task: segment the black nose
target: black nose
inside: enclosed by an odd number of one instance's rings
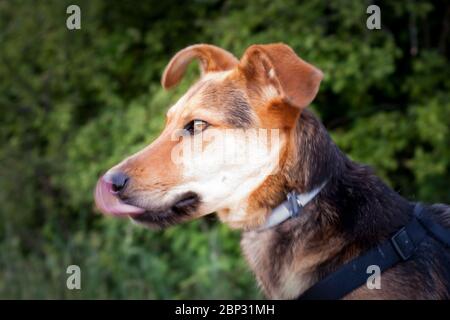
[[[125,174],[121,172],[116,172],[118,173],[114,173],[111,178],[112,186],[112,191],[115,192],[119,192],[123,190],[126,186],[129,180],[129,177]]]

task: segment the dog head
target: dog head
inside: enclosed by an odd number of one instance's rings
[[[278,174],[289,159],[289,153],[293,146],[294,129],[302,109],[309,105],[317,94],[322,76],[321,71],[299,58],[291,48],[283,44],[255,45],[248,48],[240,61],[227,51],[211,45],[201,44],[185,48],[176,54],[165,69],[162,79],[163,88],[169,89],[178,84],[191,60],[200,60],[201,77],[167,112],[165,128],[159,137],[147,147],[113,167],[98,181],[95,193],[96,205],[103,213],[118,216],[129,216],[136,222],[150,226],[165,226],[217,212],[222,220],[234,227],[248,227],[257,225],[264,220],[267,209],[259,202],[260,193],[272,192],[274,200],[282,193],[283,183]]]

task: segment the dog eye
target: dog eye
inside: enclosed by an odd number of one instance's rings
[[[207,128],[209,124],[205,121],[197,119],[195,119],[187,124],[184,129],[191,135],[197,134],[203,131]]]

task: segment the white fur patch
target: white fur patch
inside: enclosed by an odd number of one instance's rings
[[[262,99],[269,100],[270,100],[279,96],[279,93],[277,89],[272,85],[266,85],[268,86],[264,86],[261,91],[261,95]]]
[[[171,191],[179,193],[191,191],[198,193],[203,201],[201,210],[203,214],[225,209],[231,209],[230,221],[240,221],[245,219],[246,213],[246,200],[253,191],[263,183],[265,179],[277,169],[281,147],[281,142],[277,136],[278,142],[271,141],[270,148],[266,142],[274,137],[268,133],[261,136],[257,133],[262,130],[241,130],[206,130],[203,137],[198,136],[204,143],[199,150],[188,155],[184,153],[178,160],[182,166],[183,183]],[[192,142],[193,137],[188,137],[187,143]]]

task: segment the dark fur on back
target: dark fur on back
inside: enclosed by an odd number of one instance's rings
[[[242,242],[243,249],[250,264],[266,294],[270,297],[279,298],[294,298],[318,281],[334,271],[341,265],[368,249],[385,240],[407,223],[411,216],[414,203],[409,202],[391,189],[378,178],[369,167],[355,163],[346,157],[332,141],[323,125],[310,111],[304,110],[300,116],[296,131],[297,162],[284,166],[282,173],[286,182],[286,191],[294,189],[301,193],[311,190],[326,180],[327,184],[317,197],[309,204],[299,218],[289,220],[268,231],[260,232],[251,231],[244,234]],[[383,273],[381,277],[382,286],[381,290],[369,290],[364,286],[350,294],[346,298],[450,299],[450,250],[429,236],[420,246],[413,259],[399,264]],[[434,205],[429,207],[434,219],[446,227],[450,227],[450,207],[445,205]],[[298,290],[292,290],[286,282],[298,280]]]

